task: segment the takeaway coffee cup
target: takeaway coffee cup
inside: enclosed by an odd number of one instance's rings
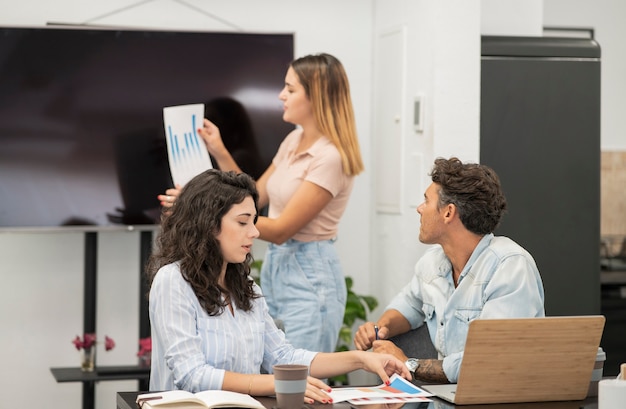
[[[274,365],[273,368],[277,406],[280,409],[300,409],[304,404],[304,398],[307,384],[307,380],[309,369],[307,365],[299,365],[285,364],[283,365]]]
[[[598,407],[600,409],[623,409],[626,401],[626,380],[616,379],[604,379],[599,382]]]
[[[603,377],[603,369],[606,358],[606,353],[604,352],[602,347],[599,347],[590,383],[587,396],[590,397],[594,397],[598,396],[598,390],[599,382]]]

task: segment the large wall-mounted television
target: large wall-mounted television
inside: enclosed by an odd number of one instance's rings
[[[172,185],[167,156],[162,109],[167,106],[201,103],[220,97],[235,99],[245,107],[251,123],[263,166],[268,166],[282,139],[294,126],[282,121],[282,104],[278,97],[288,65],[294,56],[293,34],[273,34],[161,31],[60,27],[31,28],[3,27],[0,31],[0,228],[129,225],[158,223],[159,206],[157,195]]]

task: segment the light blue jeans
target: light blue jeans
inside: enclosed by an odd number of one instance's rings
[[[272,317],[283,321],[287,340],[296,347],[313,351],[328,352],[334,351],[337,344],[339,331],[342,325],[347,295],[345,281],[334,245],[334,240],[302,242],[292,239],[281,245],[269,244],[265,260],[263,261],[261,275],[261,286],[269,308],[269,312]]]

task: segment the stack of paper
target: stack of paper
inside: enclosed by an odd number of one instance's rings
[[[354,405],[362,405],[415,402],[427,402],[432,400],[428,398],[433,395],[425,390],[419,388],[396,374],[390,378],[390,385],[382,384],[378,386],[346,388],[338,388],[334,389],[329,393],[334,403],[346,401]]]

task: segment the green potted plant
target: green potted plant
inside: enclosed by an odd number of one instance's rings
[[[353,291],[353,280],[350,276],[346,276],[345,280],[347,291],[347,298],[342,327],[341,327],[336,351],[349,351],[352,344],[353,332],[353,327],[357,319],[366,322],[368,313],[374,310],[378,305],[378,301],[375,297],[368,295],[362,295],[358,294]],[[348,379],[347,374],[329,378],[329,383],[334,386],[348,384]]]

